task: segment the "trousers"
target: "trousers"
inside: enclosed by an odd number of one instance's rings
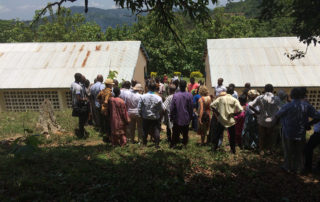
[[[139,116],[135,114],[129,114],[130,120],[130,122],[126,129],[127,137],[128,138],[129,138],[131,142],[134,142],[135,136],[135,132],[137,127],[138,135],[138,140],[141,141],[142,141],[143,137],[143,131],[142,122],[142,118]]]
[[[84,127],[88,117],[88,113],[83,113],[79,115],[78,125],[79,127],[79,135],[77,136],[81,137],[84,137],[85,130]]]
[[[266,127],[259,125],[258,130],[259,128],[259,148],[262,152],[264,150],[269,150],[273,149],[276,144],[277,140],[278,131],[279,131],[277,127]]]
[[[223,135],[224,131],[226,128],[219,122],[217,122],[217,126],[216,133],[214,133],[213,140],[213,150],[215,150],[217,149],[219,145],[219,141]],[[235,125],[231,126],[232,127],[227,128],[230,138],[229,137],[229,142],[232,153],[234,153],[236,152],[235,147]]]
[[[320,132],[318,133],[316,132],[312,135],[311,135],[309,140],[305,148],[305,167],[307,170],[311,170],[312,169],[313,153],[314,149],[319,145],[320,145]]]
[[[101,125],[101,119],[100,121],[101,113],[101,108],[99,107],[93,106],[92,109],[92,113],[94,124],[96,127],[100,127]]]
[[[188,135],[189,129],[189,125],[181,126],[174,123],[173,126],[172,133],[173,131],[172,137],[171,146],[175,146],[179,141],[179,137],[181,133],[183,137],[183,139],[182,143],[187,146],[188,140]]]
[[[146,119],[142,119],[143,135],[143,144],[146,145],[147,143],[147,138],[149,133],[153,138],[154,138],[156,147],[159,146],[160,138],[161,124],[161,120],[154,120]]]

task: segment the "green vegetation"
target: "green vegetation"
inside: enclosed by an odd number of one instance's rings
[[[157,72],[151,72],[150,75],[151,78],[153,78],[157,77]]]
[[[319,201],[320,197],[319,175],[307,176],[298,176],[285,174],[280,168],[281,154],[260,156],[252,151],[238,150],[238,155],[231,155],[225,141],[224,148],[216,153],[212,153],[209,146],[199,147],[200,137],[191,131],[190,140],[187,149],[169,149],[165,139],[165,134],[162,135],[161,149],[156,150],[151,142],[146,148],[137,144],[114,148],[109,144],[104,143],[93,127],[86,127],[91,135],[86,139],[78,139],[73,136],[73,129],[77,123],[77,119],[71,116],[71,110],[56,112],[58,122],[67,131],[60,135],[51,135],[48,139],[42,136],[23,135],[23,129],[20,122],[25,119],[30,120],[28,127],[36,131],[34,127],[38,113],[0,113],[0,120],[16,120],[5,124],[7,128],[0,136],[0,165],[1,201],[72,201],[209,201],[213,200],[222,201]],[[10,142],[7,138],[9,134],[15,134]],[[20,137],[19,141],[12,140]]]
[[[268,20],[277,18],[282,17],[290,18],[292,22],[292,26],[290,30],[293,34],[299,37],[300,41],[308,45],[313,44],[311,45],[316,45],[320,42],[319,38],[320,34],[320,29],[317,25],[319,24],[320,14],[319,10],[320,4],[320,0],[262,0],[261,7],[261,12],[260,19],[268,21]]]
[[[118,73],[119,72],[115,71],[109,70],[109,72],[107,78],[111,79],[115,79],[117,77]]]
[[[244,0],[246,1],[234,2],[229,2],[225,7],[225,12],[228,13],[238,15],[245,15],[246,17],[253,18],[257,18],[260,16],[261,10],[260,6],[262,2],[262,0]]]
[[[191,77],[198,78],[203,78],[203,74],[199,71],[195,71],[190,73],[190,79]]]
[[[90,22],[98,24],[104,32],[108,27],[116,28],[117,25],[122,25],[126,24],[127,25],[131,25],[136,22],[137,22],[137,20],[136,16],[132,14],[132,12],[126,9],[110,9],[106,10],[97,8],[94,8],[90,7],[89,11],[83,16],[85,16],[86,22]],[[84,14],[84,7],[74,6],[69,8],[71,9],[72,14]]]
[[[289,17],[275,17],[266,21],[261,21],[249,13],[256,13],[259,0],[249,0],[242,2],[235,2],[227,4],[226,8],[217,8],[210,12],[212,19],[203,23],[194,21],[179,11],[175,11],[175,23],[170,25],[172,28],[181,39],[182,44],[177,42],[177,37],[171,32],[158,25],[158,15],[151,11],[147,16],[137,15],[138,22],[132,24],[131,26],[124,24],[113,27],[109,27],[105,29],[105,25],[100,24],[99,17],[103,11],[97,11],[97,16],[94,14],[73,14],[69,9],[61,9],[59,15],[55,15],[51,9],[51,16],[43,18],[31,28],[26,24],[22,22],[3,22],[4,24],[13,23],[13,26],[1,26],[6,28],[0,34],[0,42],[18,42],[37,41],[42,42],[49,41],[102,41],[131,40],[141,40],[150,58],[148,69],[149,72],[156,72],[160,75],[167,74],[171,75],[175,71],[181,72],[184,77],[189,76],[192,71],[199,71],[204,74],[204,63],[203,59],[206,47],[206,40],[210,38],[266,37],[271,36],[292,36],[293,19]],[[109,11],[105,11],[107,16],[113,15]],[[120,18],[118,24],[124,23]],[[122,10],[119,15],[124,15]],[[114,18],[110,17],[112,23]]]

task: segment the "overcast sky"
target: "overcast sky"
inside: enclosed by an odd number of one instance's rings
[[[19,18],[21,20],[29,20],[33,17],[35,10],[40,9],[46,6],[48,2],[54,2],[58,0],[0,0],[0,19],[15,19]],[[113,0],[89,0],[89,8],[91,7],[95,7],[105,9],[109,9],[116,8],[115,3]],[[68,7],[73,6],[84,6],[84,0],[77,0],[76,2],[72,3],[64,3],[64,6]],[[220,5],[224,5],[228,1],[226,0],[220,0]],[[211,8],[215,7],[212,5],[210,5],[210,9]],[[90,8],[89,11],[90,13]]]

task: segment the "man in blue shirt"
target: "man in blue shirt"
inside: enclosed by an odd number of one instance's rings
[[[101,111],[101,107],[99,101],[97,100],[97,96],[100,92],[102,90],[105,88],[105,84],[103,82],[103,77],[102,75],[98,75],[96,79],[98,81],[93,85],[92,86],[90,90],[92,98],[93,96],[95,107],[94,105],[93,117],[95,124],[95,125],[99,127],[100,125],[102,128],[102,132],[104,132],[103,125],[105,125],[101,123],[102,119]]]
[[[284,155],[285,161],[282,167],[284,169],[287,171],[299,172],[303,171],[303,167],[304,157],[303,152],[305,147],[306,139],[306,129],[308,122],[309,117],[315,119],[320,119],[320,113],[316,111],[314,107],[306,101],[304,100],[304,96],[298,88],[294,88],[291,92],[290,96],[292,100],[290,103],[286,104],[277,112],[275,116],[275,120],[280,119],[282,126],[282,136],[284,151]]]

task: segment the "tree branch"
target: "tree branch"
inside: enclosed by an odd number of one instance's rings
[[[293,61],[293,60],[298,59],[304,58],[307,53],[309,45],[308,43],[305,50],[306,51],[304,51],[297,49],[296,49],[292,51],[294,53],[288,53],[288,52],[284,54],[289,58],[289,59]]]
[[[52,8],[52,7],[57,5],[58,7],[58,15],[60,12],[61,6],[63,3],[68,1],[73,2],[78,1],[76,0],[62,0],[52,3],[48,3],[47,6],[40,10],[40,12],[36,14],[35,18],[32,21],[30,25],[31,26],[35,25],[33,24],[35,23],[45,14],[48,9]],[[87,4],[86,5],[86,12],[87,10]],[[87,0],[86,0],[86,2],[89,1]]]

